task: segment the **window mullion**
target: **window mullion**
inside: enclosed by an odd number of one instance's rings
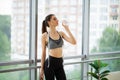
[[[36,27],[37,23],[36,19],[37,20],[36,18],[38,17],[36,17],[37,9],[37,0],[30,0],[30,42],[29,40],[30,44],[29,55],[29,59],[34,61],[32,62],[34,63],[32,63],[28,66],[33,67],[35,67],[37,64],[37,32],[36,34],[37,30],[37,25]],[[29,74],[30,78],[29,80],[37,80],[37,69],[30,69],[30,76]]]
[[[83,17],[82,21],[83,19],[82,32],[82,54],[84,57],[83,56],[82,61],[86,60],[89,58],[87,57],[89,54],[89,16],[90,4],[90,0],[83,0]],[[88,64],[86,63],[82,63],[81,67],[82,67],[81,71],[82,69],[81,74],[81,80],[87,80]]]

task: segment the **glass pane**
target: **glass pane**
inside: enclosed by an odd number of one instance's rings
[[[117,71],[118,70],[119,72],[120,68],[120,67],[117,66],[120,66],[120,60],[118,59],[114,59],[112,60],[105,60],[105,62],[109,63],[109,67],[111,67],[111,71]],[[93,56],[89,59],[94,59],[105,58],[116,57],[120,57],[120,54],[114,55],[115,54],[111,55],[105,55],[107,56],[103,55],[99,56],[100,57],[96,56]],[[112,65],[112,63],[113,63],[113,64]],[[113,66],[115,67],[112,67]]]
[[[80,80],[81,75],[80,71],[81,73],[81,65],[77,64],[73,64],[75,65],[67,65],[66,64],[65,69],[67,80]]]
[[[69,27],[72,33],[75,37],[77,41],[77,45],[74,45],[76,46],[70,44],[65,41],[64,40],[63,54],[65,57],[68,56],[74,56],[81,55],[81,52],[82,48],[81,50],[82,40],[82,0],[50,0],[52,1],[48,0],[38,0],[38,27],[39,25],[38,30],[38,57],[42,56],[41,55],[41,35],[42,31],[41,33],[42,22],[47,14],[48,14],[52,13],[56,15],[59,21],[59,26],[57,28],[58,31],[63,31],[67,34],[63,27],[62,26],[61,21],[63,20],[67,20],[69,24]],[[68,4],[69,3],[71,4]]]
[[[120,8],[119,3],[120,5],[120,0],[96,0],[98,1],[94,0],[90,0],[90,37],[89,41],[90,45],[89,46],[89,50],[91,54],[102,52],[107,52],[120,51],[120,14],[119,16],[120,12]]]
[[[100,69],[100,72],[102,72],[106,70],[109,70],[111,72],[109,73],[114,72],[119,72],[120,70],[120,59],[116,59],[112,60],[105,60],[101,62],[108,64],[107,66]],[[94,72],[95,70],[96,69],[91,68],[91,66],[89,66],[89,72]],[[91,78],[93,77],[89,76],[89,78]],[[91,80],[92,79],[90,79],[90,80]],[[93,79],[93,80],[94,80],[95,79]]]
[[[25,70],[27,71],[20,71],[14,72],[4,73],[0,73],[0,80],[29,80],[29,71]]]
[[[40,75],[40,69],[38,67],[37,72],[37,80],[40,80],[40,77],[39,79]]]
[[[29,57],[29,0],[0,0],[0,38],[1,36],[0,41],[0,61],[6,61],[15,60],[28,59]]]

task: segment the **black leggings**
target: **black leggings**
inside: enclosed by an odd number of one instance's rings
[[[55,80],[55,76],[56,78],[56,80],[66,80],[66,76],[63,68],[63,59],[61,58],[57,58],[50,56],[49,57],[45,62],[44,67],[44,71],[46,80]],[[48,63],[49,63],[49,67],[48,68]],[[49,62],[48,62],[48,61],[49,61]]]

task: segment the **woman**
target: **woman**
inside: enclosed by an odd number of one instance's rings
[[[42,24],[42,40],[41,38],[42,43],[41,41],[42,47],[41,65],[40,72],[40,80],[43,79],[45,73],[45,76],[46,80],[55,80],[54,77],[56,77],[56,80],[66,80],[66,76],[63,68],[62,48],[63,44],[63,39],[72,44],[76,44],[76,41],[69,29],[69,27],[64,23],[62,23],[62,25],[68,34],[70,36],[68,36],[63,32],[62,31],[60,32],[57,31],[56,28],[58,25],[58,20],[54,14],[50,14],[47,16],[46,17]],[[46,60],[46,47],[47,45],[49,52],[48,51],[49,55],[49,56]],[[47,27],[49,27],[49,31],[47,33]]]

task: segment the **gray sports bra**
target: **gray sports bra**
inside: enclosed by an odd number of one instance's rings
[[[59,38],[58,40],[55,40],[50,37],[49,33],[48,32],[48,36],[49,40],[48,38],[48,44],[47,45],[49,49],[53,49],[57,48],[62,47],[63,43],[63,40],[60,34],[58,33],[60,37]]]

